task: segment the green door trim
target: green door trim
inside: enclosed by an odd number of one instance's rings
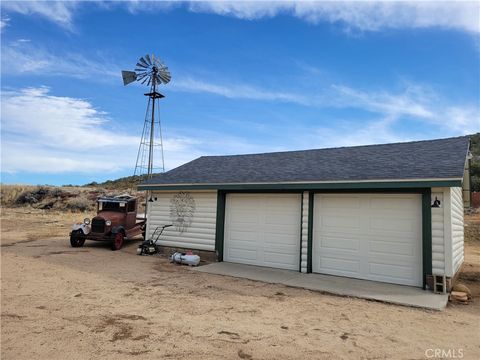
[[[300,218],[300,223],[299,248],[300,246],[299,255],[299,272],[301,272],[302,268],[302,252],[303,232],[303,205],[305,200],[304,199],[304,194],[302,191],[301,195],[301,199]]]
[[[429,188],[423,191],[422,196],[422,251],[423,273],[423,288],[426,289],[427,285],[426,280],[428,275],[432,275],[432,228],[431,201],[431,189]]]
[[[369,189],[355,190],[351,189],[339,191],[337,190],[310,191],[309,202],[309,226],[307,266],[307,272],[312,272],[312,268],[313,230],[313,197],[315,193],[339,193],[381,193],[385,194],[392,193],[406,193],[421,194],[422,220],[422,258],[423,278],[422,280],[423,288],[426,289],[426,280],[427,276],[432,274],[432,234],[431,211],[431,188],[416,188],[412,189],[401,188],[397,189]]]
[[[432,274],[432,238],[431,215],[431,188],[416,188],[412,189],[398,188],[396,189],[360,189],[337,190],[309,191],[308,202],[308,226],[307,249],[307,273],[312,273],[313,238],[314,200],[315,193],[416,193],[422,195],[422,246],[423,288],[426,288],[426,280],[427,276]],[[225,220],[226,197],[227,191],[219,190],[217,193],[217,211],[216,220],[215,249],[217,256],[217,261],[223,261]],[[287,191],[276,191],[271,189],[270,191],[257,191],[259,192],[276,193],[285,192]],[[242,191],[231,191],[237,193],[250,193],[253,191],[244,190]],[[301,271],[301,249],[300,247],[299,270]],[[303,228],[301,224],[300,239],[300,246],[302,242],[301,233]],[[302,212],[303,210],[303,201],[307,201],[305,200],[302,193]]]
[[[312,273],[312,259],[313,237],[313,226],[314,204],[314,192],[310,190],[309,194],[308,213],[308,224],[307,257],[307,273]]]
[[[223,191],[217,191],[217,202],[216,221],[215,244],[215,250],[218,263],[223,261],[224,249],[224,233],[225,215],[226,197],[226,193]]]
[[[297,194],[301,195],[301,205],[300,214],[302,217],[303,206],[303,192],[298,190],[297,191],[287,190],[288,191],[281,190],[259,191],[244,190],[238,191],[240,190],[230,191],[218,190],[217,193],[216,226],[215,237],[215,250],[218,263],[223,261],[224,253],[225,220],[226,204],[226,195],[230,193],[265,193],[269,194],[274,193],[286,193]],[[302,227],[302,218],[300,220],[300,247],[299,270],[301,272],[301,249],[302,243],[301,239]]]

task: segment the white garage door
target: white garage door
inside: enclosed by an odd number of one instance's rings
[[[224,261],[278,268],[299,270],[300,233],[301,209],[301,196],[296,194],[227,194],[226,200],[224,251]]]
[[[312,266],[313,272],[344,276],[393,283],[416,286],[422,286],[422,262],[421,195],[411,194],[316,194],[314,206],[314,224]]]

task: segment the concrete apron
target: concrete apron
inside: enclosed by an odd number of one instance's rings
[[[203,266],[190,268],[195,271],[228,276],[284,285],[294,287],[329,293],[337,295],[348,296],[379,301],[406,306],[416,307],[434,310],[443,310],[448,302],[448,294],[436,294],[419,288],[408,286],[391,284],[336,276],[319,274],[305,274],[294,271],[225,262],[219,262]]]

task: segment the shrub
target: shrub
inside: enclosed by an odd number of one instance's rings
[[[54,188],[50,190],[50,196],[53,197],[62,197],[68,195],[67,193],[60,188]]]
[[[93,205],[92,201],[82,196],[78,196],[80,197],[71,198],[67,200],[66,204],[66,208],[72,211],[78,211],[83,212],[88,210],[92,208],[94,206]]]
[[[16,204],[34,204],[39,202],[49,196],[50,191],[48,188],[44,187],[38,187],[31,191],[26,191],[22,193],[18,196],[16,200]]]
[[[473,176],[471,179],[471,191],[473,191],[480,192],[480,177],[478,176]]]
[[[3,185],[2,183],[0,194],[1,206],[11,206],[17,204],[17,200],[22,194],[38,190],[38,186],[24,185]]]

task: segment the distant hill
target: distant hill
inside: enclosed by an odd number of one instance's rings
[[[95,182],[92,182],[88,184],[83,185],[83,187],[99,187],[110,190],[117,190],[132,189],[136,190],[136,186],[144,179],[145,179],[146,175],[139,176],[138,175],[134,176],[123,177],[118,179],[112,180],[108,180],[104,182],[99,183]]]
[[[136,191],[129,188],[114,188],[108,189],[98,186],[89,187],[85,186],[81,187],[36,186],[32,185],[2,185],[0,189],[0,203],[2,207],[29,207],[42,210],[67,211],[77,212],[94,211],[96,207],[96,201],[99,196],[106,196],[118,195],[127,193],[131,195],[139,198],[140,213],[144,211],[145,195],[145,191]]]
[[[472,154],[472,157],[470,165],[471,183],[471,187],[472,191],[480,191],[480,132],[470,136],[471,141],[471,145],[470,150]]]

